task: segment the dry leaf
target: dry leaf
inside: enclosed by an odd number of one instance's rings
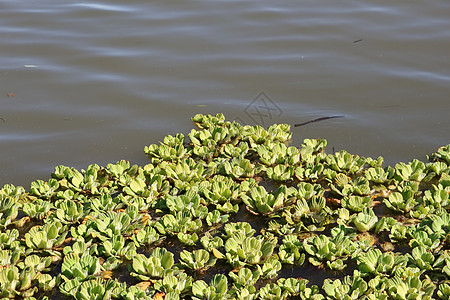
[[[165,293],[163,292],[159,292],[161,293],[156,293],[153,298],[153,299],[158,300],[163,300],[165,295]]]

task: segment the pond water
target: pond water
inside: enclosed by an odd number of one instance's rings
[[[104,165],[124,158],[140,165],[148,162],[143,151],[144,146],[161,140],[165,135],[180,132],[187,134],[193,126],[189,118],[197,113],[224,113],[228,118],[251,124],[298,123],[321,117],[338,115],[342,117],[293,128],[293,144],[299,146],[304,138],[324,138],[328,140],[328,152],[344,149],[355,154],[374,157],[383,156],[387,164],[424,158],[439,147],[450,143],[450,2],[441,0],[417,1],[360,0],[326,1],[214,1],[140,1],[0,0],[0,187],[7,183],[28,186],[31,180],[48,178],[57,164],[85,168],[92,163]]]

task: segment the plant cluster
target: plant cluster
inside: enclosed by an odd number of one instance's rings
[[[38,180],[31,183],[29,190],[8,183],[0,191],[0,298],[50,299],[61,294],[68,298],[83,299],[317,299],[450,299],[450,146],[441,147],[424,162],[418,160],[384,167],[382,158],[365,158],[342,151],[326,155],[326,140],[307,138],[299,149],[288,145],[292,135],[289,125],[247,126],[225,120],[222,115],[196,115],[192,119],[198,127],[185,135],[166,136],[161,144],[144,147],[152,162],[144,166],[131,165],[126,160],[102,167],[94,164],[82,171],[58,165],[48,181]],[[327,279],[313,285],[315,273],[325,274]]]

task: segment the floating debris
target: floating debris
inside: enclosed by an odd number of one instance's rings
[[[294,124],[294,127],[297,127],[306,125],[311,123],[316,122],[327,120],[329,119],[340,118],[345,117],[341,115],[337,115],[335,116],[330,116],[317,118],[312,120],[297,124]]]

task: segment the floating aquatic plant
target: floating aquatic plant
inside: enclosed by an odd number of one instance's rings
[[[250,211],[255,214],[265,214],[273,212],[276,210],[281,208],[285,203],[286,199],[289,195],[288,189],[284,186],[284,188],[280,187],[278,190],[273,193],[268,193],[265,188],[261,186],[258,186],[253,188],[249,191],[249,195],[241,195],[242,200],[247,206]]]
[[[300,147],[292,146],[290,126],[286,124],[273,125],[266,129],[226,120],[222,113],[214,116],[198,114],[192,118],[197,127],[188,134],[167,135],[159,145],[147,145],[144,150],[151,161],[142,167],[123,160],[105,167],[93,164],[82,170],[58,165],[49,179],[32,181],[29,189],[9,184],[0,189],[0,298],[51,299],[63,295],[77,299],[312,299],[448,299],[450,295],[448,280],[450,276],[450,173],[450,147],[445,145],[429,156],[429,162],[415,161],[383,167],[383,158],[364,158],[342,150],[333,154],[326,154],[327,141],[320,139],[305,139]],[[308,279],[314,279],[318,271],[325,277],[332,271],[333,278],[327,278],[319,285],[312,285]]]
[[[193,299],[198,300],[202,299],[213,300],[218,300],[226,298],[226,294],[228,289],[228,280],[226,276],[221,274],[216,274],[212,279],[209,284],[205,283],[203,280],[199,280],[195,281],[192,285],[192,289]]]
[[[163,278],[163,277],[174,273],[173,267],[174,263],[173,253],[169,252],[164,248],[155,248],[149,257],[147,257],[143,254],[136,254],[133,258],[131,268],[132,272],[130,274],[135,277],[141,280],[145,281],[154,278]]]
[[[64,229],[60,222],[54,221],[56,222],[46,224],[42,226],[35,226],[30,229],[25,235],[25,242],[27,246],[32,249],[50,249],[63,243],[67,233]]]
[[[154,289],[159,292],[165,293],[165,299],[179,299],[181,294],[186,294],[191,291],[193,281],[192,277],[189,276],[185,273],[181,273],[176,276],[172,275],[163,276],[165,277],[159,280],[154,283]]]
[[[289,264],[293,264],[302,265],[305,260],[305,253],[303,253],[303,246],[297,236],[291,234],[283,237],[283,243],[279,247],[278,255],[282,263]]]
[[[80,282],[92,278],[100,273],[101,269],[100,261],[98,257],[92,256],[87,253],[79,254],[72,252],[66,254],[63,262],[61,268],[61,273],[65,282],[71,279],[75,279]]]
[[[239,289],[243,287],[250,286],[252,286],[257,283],[261,275],[261,270],[257,269],[253,271],[248,268],[244,267],[235,272],[229,272],[229,277],[234,281],[233,285],[234,287]]]
[[[358,250],[358,246],[345,236],[339,235],[331,239],[324,235],[319,235],[308,238],[304,240],[303,245],[304,250],[310,255],[308,261],[315,266],[325,266],[331,269],[340,270],[344,269],[346,266],[345,261]]]
[[[342,282],[340,279],[333,280],[329,279],[325,279],[323,286],[324,291],[330,299],[344,299],[342,300],[360,299],[366,292],[368,288],[368,284],[364,279],[360,277],[357,270],[353,276],[345,276]]]
[[[200,270],[205,269],[215,264],[216,259],[214,257],[210,257],[210,256],[209,252],[203,249],[198,249],[200,250],[195,250],[191,252],[184,250],[180,253],[180,261],[181,265],[190,269],[196,270]]]
[[[365,232],[370,230],[374,227],[378,220],[378,218],[375,214],[373,210],[370,208],[363,208],[362,211],[357,214],[352,220],[357,229],[361,232]]]
[[[259,264],[267,258],[272,254],[277,242],[277,238],[264,238],[261,236],[254,237],[252,236],[246,236],[242,232],[237,232],[227,239],[224,246],[226,251],[225,256],[227,260],[233,267],[237,267],[247,265],[245,264],[252,265]]]

